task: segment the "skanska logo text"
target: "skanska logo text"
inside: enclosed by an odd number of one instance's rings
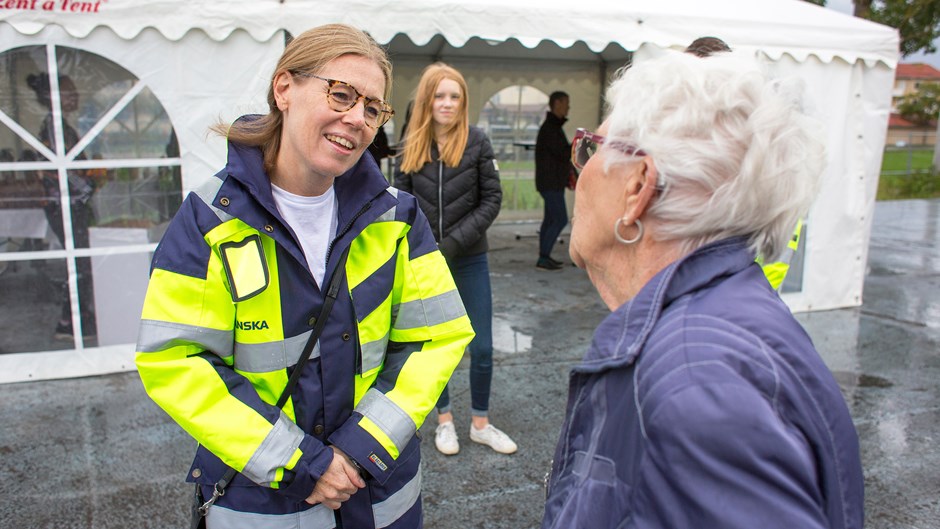
[[[259,330],[263,330],[270,329],[266,320],[254,321],[235,321],[235,328],[239,330],[248,331]]]

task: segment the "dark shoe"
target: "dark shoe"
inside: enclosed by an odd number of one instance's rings
[[[560,270],[564,267],[562,264],[549,258],[544,257],[540,257],[536,264],[536,268],[543,270],[553,271]]]
[[[565,263],[556,260],[550,257],[546,258],[560,268],[563,268],[565,265]]]

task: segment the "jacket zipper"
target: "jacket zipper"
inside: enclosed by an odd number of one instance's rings
[[[348,232],[359,217],[360,217],[371,208],[372,202],[370,201],[363,206],[337,234],[330,242],[327,253],[327,262],[328,264],[334,245],[335,241],[339,240]],[[355,370],[358,375],[361,375],[362,368],[361,355],[361,351],[358,345],[356,346],[355,365]],[[358,332],[355,333],[357,343],[358,341]],[[339,263],[338,266],[344,266],[344,263]],[[337,295],[334,291],[332,294]],[[325,296],[328,292],[324,292]]]
[[[328,263],[332,253],[334,243],[347,233],[358,218],[371,208],[372,202],[370,201],[363,206],[350,220],[343,228],[344,229],[338,231],[336,235],[330,242],[326,257],[326,262]]]
[[[439,162],[439,178],[438,185],[439,183],[438,196],[439,232],[439,243],[443,240],[444,235],[443,226],[443,166],[444,166],[442,158]]]

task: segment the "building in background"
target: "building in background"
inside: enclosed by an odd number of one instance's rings
[[[892,95],[892,111],[896,113],[898,104],[904,96],[917,92],[923,83],[934,82],[940,82],[940,71],[928,64],[924,63],[899,63],[897,67]]]
[[[935,120],[928,123],[918,123],[901,115],[898,110],[898,106],[904,97],[917,93],[925,83],[940,83],[940,71],[927,63],[900,63],[897,67],[892,94],[892,106],[885,146],[892,147],[917,146],[928,146],[933,147],[936,143],[937,124]]]

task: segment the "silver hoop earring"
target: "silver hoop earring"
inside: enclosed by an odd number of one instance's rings
[[[614,230],[614,234],[617,241],[623,244],[628,245],[636,243],[642,238],[644,232],[642,222],[638,219],[634,221],[638,230],[638,231],[635,237],[631,239],[624,239],[619,232],[623,219],[624,218],[618,218],[615,223]]]

